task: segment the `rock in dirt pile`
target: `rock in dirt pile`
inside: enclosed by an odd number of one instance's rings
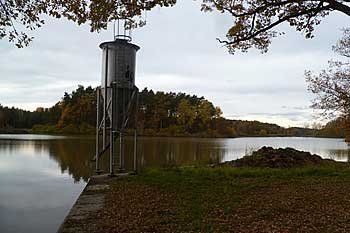
[[[287,168],[307,166],[318,165],[324,165],[334,163],[336,162],[333,160],[327,159],[323,159],[318,155],[307,152],[301,151],[291,148],[279,149],[275,149],[271,147],[262,147],[262,148],[245,157],[224,163],[236,167],[257,167],[280,168]]]

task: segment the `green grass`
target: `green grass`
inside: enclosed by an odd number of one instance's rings
[[[350,176],[350,166],[346,163],[342,164],[336,163],[338,164],[323,166],[313,166],[287,169],[285,168],[281,169],[271,168],[246,168],[220,167],[213,168],[205,167],[182,167],[167,169],[162,169],[156,168],[145,170],[139,174],[138,179],[160,185],[166,185],[170,183],[182,182],[186,181],[191,182],[201,181],[202,182],[213,180],[220,180],[244,178],[269,179],[286,179],[302,177],[306,178],[309,177],[336,176]]]
[[[127,182],[144,184],[159,188],[167,192],[175,193],[177,206],[177,226],[181,227],[180,231],[191,231],[212,232],[214,228],[224,232],[226,225],[215,225],[206,219],[215,211],[220,210],[221,218],[230,215],[236,207],[240,205],[242,200],[246,198],[248,194],[254,193],[265,188],[271,187],[276,184],[289,182],[295,185],[301,184],[307,186],[309,181],[311,183],[319,182],[326,186],[327,182],[332,182],[338,179],[343,179],[350,180],[350,167],[346,164],[337,164],[333,165],[287,169],[255,168],[243,168],[221,167],[212,168],[206,167],[182,167],[167,169],[149,169],[136,176],[126,178]],[[277,213],[285,213],[291,210],[280,206],[275,206],[270,209],[262,211],[257,214],[257,218],[268,218]]]

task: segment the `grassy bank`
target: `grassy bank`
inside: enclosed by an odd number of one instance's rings
[[[107,232],[350,232],[350,167],[346,164],[337,164],[330,166],[306,167],[302,168],[282,169],[236,168],[226,167],[210,168],[198,167],[179,168],[167,170],[152,169],[135,176],[124,177],[115,179],[111,184],[111,191],[106,195],[105,208],[91,217],[91,221],[98,221],[100,228]]]
[[[0,134],[28,134],[30,130],[29,129],[25,129],[11,128],[0,128]]]

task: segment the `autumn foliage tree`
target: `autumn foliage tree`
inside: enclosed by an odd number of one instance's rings
[[[237,50],[246,51],[250,48],[254,47],[264,52],[267,50],[273,38],[283,33],[276,29],[280,24],[287,23],[298,31],[303,32],[307,38],[312,38],[315,26],[319,24],[323,18],[335,11],[344,13],[346,15],[350,16],[349,0],[202,0],[202,11],[217,11],[232,16],[233,24],[228,30],[226,35],[227,39],[219,39],[220,42],[225,44],[232,54]],[[107,27],[107,23],[119,19],[128,19],[128,27],[135,27],[142,26],[146,23],[142,18],[142,12],[153,10],[156,6],[165,7],[176,5],[176,0],[68,0],[60,0],[56,1],[48,0],[21,1],[15,0],[0,0],[0,38],[8,37],[9,40],[15,42],[18,47],[26,46],[33,38],[28,35],[28,31],[36,29],[44,24],[43,15],[48,15],[57,18],[63,17],[73,21],[78,24],[89,23],[91,27],[91,31],[98,31]]]
[[[177,112],[177,122],[179,126],[183,127],[183,131],[186,132],[190,132],[193,124],[196,117],[196,112],[194,107],[192,106],[191,105],[188,100],[184,99],[180,101]]]
[[[211,130],[213,130],[213,122],[216,118],[220,117],[222,113],[219,107],[215,107],[211,102],[202,97],[198,97],[195,95],[188,95],[184,93],[175,93],[171,92],[167,93],[159,91],[155,93],[151,90],[145,88],[140,93],[140,97],[139,124],[139,128],[142,133],[150,135],[162,135],[164,136],[169,135],[173,136],[180,135],[192,135],[196,134],[209,135]]]
[[[308,89],[316,95],[312,107],[322,111],[323,115],[332,117],[337,116],[346,119],[348,123],[350,120],[350,28],[348,28],[343,30],[343,36],[333,48],[333,51],[340,55],[344,59],[336,61],[329,61],[329,68],[322,70],[319,74],[315,74],[310,71],[306,71],[306,80],[308,84]]]
[[[337,128],[338,120],[327,125],[322,131],[302,128],[284,128],[277,125],[253,121],[231,120],[224,118],[219,107],[215,107],[211,102],[203,97],[199,97],[195,95],[189,95],[185,93],[164,92],[160,91],[154,92],[145,88],[139,94],[138,129],[140,134],[146,136],[188,136],[211,137],[236,137],[259,136],[325,136],[329,137],[342,136],[341,131]],[[11,132],[28,132],[27,129],[34,133],[57,134],[94,134],[96,122],[96,88],[79,86],[78,88],[70,93],[65,93],[62,99],[50,108],[39,108],[35,111],[26,111],[21,109],[5,107],[0,104],[0,132],[4,133]]]
[[[202,10],[207,11],[217,10],[223,13],[229,14],[233,19],[233,24],[227,33],[227,40],[218,40],[226,45],[232,54],[237,50],[246,51],[253,46],[265,53],[273,38],[284,33],[277,30],[278,25],[285,23],[299,31],[303,32],[306,38],[312,38],[314,29],[321,21],[325,17],[334,11],[341,12],[350,17],[349,0],[285,0],[203,0]]]
[[[10,42],[14,42],[17,47],[23,47],[28,45],[33,38],[29,35],[30,31],[37,29],[45,24],[44,14],[56,18],[65,18],[79,24],[89,23],[91,27],[91,31],[98,31],[107,27],[107,23],[119,19],[128,19],[129,24],[126,26],[133,27],[141,26],[145,23],[140,16],[143,11],[150,10],[157,6],[165,7],[174,5],[177,0],[89,0],[0,0],[0,39],[7,38]]]
[[[96,89],[89,87],[85,88],[79,85],[77,89],[70,94],[65,93],[63,100],[59,103],[62,111],[56,126],[60,129],[68,128],[71,130],[78,132],[91,129],[96,123],[95,114],[96,116]]]

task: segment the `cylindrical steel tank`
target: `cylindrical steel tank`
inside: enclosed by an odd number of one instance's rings
[[[124,39],[116,39],[115,41],[105,42],[99,45],[102,50],[103,50],[102,55],[102,89],[104,86],[105,78],[107,74],[107,84],[109,87],[112,82],[116,82],[119,88],[128,88],[132,89],[135,84],[135,73],[136,57],[136,53],[139,49],[139,46],[131,43]]]
[[[102,66],[101,89],[102,96],[108,104],[111,102],[112,84],[114,82],[116,87],[115,92],[115,98],[112,102],[114,103],[114,123],[113,128],[118,130],[121,126],[122,120],[131,96],[135,86],[136,52],[141,48],[125,39],[116,39],[115,41],[111,41],[100,44],[100,48],[102,49]],[[111,118],[112,115],[112,105],[108,109],[108,113]],[[105,84],[107,84],[107,91],[105,91]],[[107,93],[107,97],[105,99],[105,93]]]

